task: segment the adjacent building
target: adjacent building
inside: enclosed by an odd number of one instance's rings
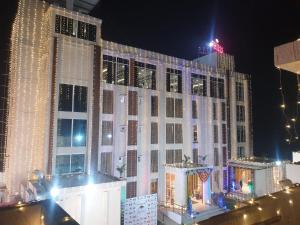
[[[51,4],[38,0],[20,0],[16,17],[14,21],[11,38],[10,78],[9,89],[9,106],[6,153],[0,155],[5,163],[0,174],[0,180],[6,188],[6,195],[8,200],[20,195],[21,183],[30,179],[32,171],[39,170],[49,177],[62,180],[83,174],[93,177],[100,173],[106,176],[121,178],[126,184],[126,199],[157,194],[156,201],[168,211],[168,207],[186,209],[189,199],[193,199],[193,211],[200,211],[212,204],[210,197],[210,192],[228,192],[228,160],[252,156],[251,84],[249,75],[235,71],[234,57],[224,53],[214,53],[192,60],[186,60],[108,41],[101,39],[101,20],[82,13],[89,11],[88,7],[73,5],[71,1],[52,1]],[[122,183],[115,181],[117,190],[122,190]]]

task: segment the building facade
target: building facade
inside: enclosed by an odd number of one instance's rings
[[[103,40],[101,36],[101,20],[78,12],[37,0],[20,0],[16,17],[13,26],[10,65],[9,108],[7,136],[7,145],[4,170],[0,174],[1,181],[5,184],[10,195],[18,195],[20,183],[29,178],[32,171],[38,169],[51,176],[58,176],[84,173],[92,175],[99,172],[112,176],[121,177],[126,180],[126,192],[127,198],[157,193],[159,202],[166,203],[170,198],[174,184],[170,185],[172,179],[166,175],[166,166],[180,164],[184,159],[191,164],[213,167],[210,177],[210,189],[215,192],[225,192],[228,186],[227,159],[234,159],[252,155],[251,92],[250,75],[235,72],[234,57],[227,54],[214,53],[194,60],[186,60]]]

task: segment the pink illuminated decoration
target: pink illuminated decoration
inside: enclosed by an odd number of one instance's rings
[[[217,39],[213,40],[208,44],[208,46],[217,52],[222,54],[223,52],[224,54],[224,50],[223,47],[219,44],[219,40]]]

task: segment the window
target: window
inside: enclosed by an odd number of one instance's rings
[[[177,149],[175,150],[166,150],[166,164],[181,163],[182,161],[182,151],[181,149]]]
[[[236,82],[236,101],[244,101],[244,87],[243,82]]]
[[[197,104],[195,100],[193,100],[192,103],[192,117],[193,119],[197,119]]]
[[[245,156],[245,148],[242,146],[238,146],[237,153],[237,157],[240,158],[244,158]]]
[[[76,86],[65,84],[59,84],[59,96],[58,111],[79,112],[87,112],[87,87],[81,86]],[[74,100],[73,101],[73,97],[74,95]],[[74,90],[74,94],[73,93]]]
[[[113,121],[102,121],[102,145],[113,145]]]
[[[218,148],[214,148],[214,166],[219,166],[219,155]]]
[[[167,74],[166,72],[167,77],[166,84],[166,89],[168,92],[181,93],[182,93],[182,71],[174,69],[168,68],[167,69]]]
[[[220,180],[219,182],[220,175],[220,171],[215,171],[214,174],[214,181],[216,185],[217,190],[220,186]]]
[[[226,106],[225,102],[222,102],[221,105],[221,109],[222,113],[221,111],[222,115],[221,114],[222,117],[222,121],[226,121]]]
[[[136,182],[127,182],[126,189],[126,198],[129,199],[127,198],[132,198],[136,197],[136,191],[137,187]]]
[[[158,172],[158,150],[151,150],[151,172],[154,173]]]
[[[55,169],[56,174],[65,174],[70,172],[70,157],[72,156],[68,155],[57,155],[56,158],[56,171]]]
[[[151,144],[158,144],[158,124],[154,122],[151,122]]]
[[[128,123],[128,144],[129,146],[133,145],[137,145],[137,121],[133,120],[129,120]]]
[[[158,96],[151,96],[151,116],[156,117],[158,116]]]
[[[157,193],[158,187],[158,179],[154,179],[152,180],[151,181],[151,194],[153,194]]]
[[[84,171],[84,162],[85,158],[84,154],[76,154],[72,155],[57,155],[56,158],[56,166],[55,173],[58,174],[78,173],[83,173]]]
[[[219,126],[215,125],[213,127],[213,133],[214,143],[218,143],[218,127]]]
[[[137,77],[137,83],[135,86],[142,88],[151,89],[155,90],[156,88],[156,67],[155,65],[147,64],[135,61],[134,63],[135,69],[134,67],[135,75],[136,79]]]
[[[138,99],[137,92],[135,91],[128,91],[128,115],[136,115],[138,114],[138,110],[137,103]]]
[[[166,173],[166,202],[173,205],[175,202],[175,174],[170,173]]]
[[[86,146],[86,120],[73,120],[73,131],[72,128],[72,120],[70,119],[58,119],[57,130],[57,147],[70,147],[72,146],[77,147]],[[71,139],[71,135],[72,137],[72,142]]]
[[[197,143],[198,142],[197,135],[197,125],[193,125],[193,143]]]
[[[74,95],[74,112],[87,112],[87,87],[79,86],[75,86]]]
[[[237,128],[237,142],[240,143],[246,142],[245,126],[241,125],[238,125]]]
[[[228,184],[226,183],[228,183],[227,179],[228,181],[227,176],[227,170],[224,170],[223,173],[223,189],[226,190],[227,190],[228,186]]]
[[[166,116],[169,117],[174,117],[174,98],[166,98]]]
[[[169,117],[174,117],[174,112],[176,118],[182,118],[183,116],[183,106],[182,99],[166,98],[166,116]]]
[[[109,90],[103,90],[103,108],[102,112],[105,114],[113,114],[113,106],[114,100],[113,91]]]
[[[194,164],[198,164],[198,149],[194,148],[196,149],[193,149],[193,162]]]
[[[73,154],[75,155],[71,155],[71,173],[80,173],[84,172],[84,162],[85,158],[84,154]]]
[[[101,155],[101,165],[100,170],[102,173],[112,175],[112,153],[110,152],[102,152]]]
[[[71,113],[72,109],[73,93],[73,85],[64,84],[60,84],[59,87],[59,97],[58,110],[61,111],[70,111]]]
[[[222,124],[222,144],[226,144],[227,142],[227,131],[226,124]]]
[[[237,122],[245,122],[245,107],[241,105],[237,105],[236,108],[236,112]]]
[[[102,70],[103,76],[103,80],[107,83],[119,85],[123,85],[127,86],[128,85],[129,71],[129,60],[121,58],[119,58],[107,55],[103,55],[103,72]]]
[[[193,95],[207,96],[206,95],[206,91],[207,87],[206,80],[206,76],[195,74],[191,74],[191,91]]]
[[[213,77],[211,77],[210,80],[210,96],[216,98],[224,99],[225,96],[224,91],[225,91],[224,86],[224,79],[218,78],[220,79]]]
[[[227,165],[227,148],[225,147],[222,148],[223,154],[223,167],[226,167]]]
[[[183,110],[182,99],[175,99],[175,117],[178,118],[182,118],[183,116]]]
[[[63,34],[69,36],[77,37],[83,39],[95,42],[96,40],[96,26],[94,25],[79,21],[73,19],[58,15],[56,15],[55,22],[55,32]]]
[[[217,120],[217,106],[215,102],[213,102],[213,120]]]
[[[137,151],[135,150],[128,150],[127,153],[127,177],[130,177],[137,176]]]
[[[175,142],[176,144],[183,143],[182,127],[182,125],[180,124],[175,124]]]
[[[169,144],[173,144],[174,142],[174,135],[175,131],[174,130],[174,124],[170,124],[168,122],[166,125],[166,143]]]
[[[73,144],[71,145],[78,147],[86,146],[86,120],[79,120],[75,119],[74,121],[73,119]]]
[[[71,136],[72,124],[72,120],[70,119],[58,119],[57,124],[57,147],[71,147]]]

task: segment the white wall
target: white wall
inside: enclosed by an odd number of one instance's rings
[[[58,204],[73,218],[82,225],[116,225],[120,224],[121,210],[121,191],[120,187],[119,182],[114,182],[112,183],[89,185],[79,187],[67,188],[60,189],[60,193],[57,199]]]
[[[292,164],[286,164],[286,178],[291,180],[294,183],[300,183],[300,165]]]
[[[300,162],[300,152],[293,152],[293,163],[298,162]]]

